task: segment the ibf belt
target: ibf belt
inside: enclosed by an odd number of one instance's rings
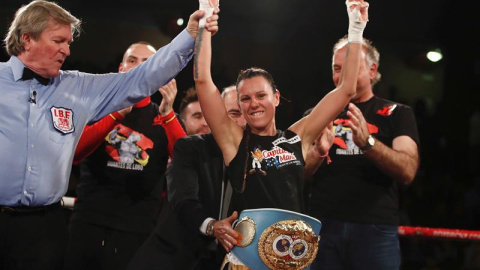
[[[312,217],[291,211],[271,208],[257,209],[245,210],[240,213],[239,218],[234,228],[243,236],[237,245],[231,252],[243,263],[249,268],[257,270],[280,269],[309,269],[311,264],[315,258],[318,250],[319,235],[321,227],[321,222]]]

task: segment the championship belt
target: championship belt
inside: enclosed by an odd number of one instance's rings
[[[311,264],[315,258],[317,253],[320,236],[321,222],[313,217],[291,211],[272,208],[256,209],[244,210],[240,214],[234,229],[242,235],[236,246],[231,251],[239,260],[249,268],[257,270],[280,269],[309,269]]]

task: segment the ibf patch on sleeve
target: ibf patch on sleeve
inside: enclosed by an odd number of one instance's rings
[[[73,115],[73,111],[70,109],[63,108],[59,107],[52,107],[51,110],[51,114],[54,128],[60,132],[64,134],[72,133],[74,130]]]

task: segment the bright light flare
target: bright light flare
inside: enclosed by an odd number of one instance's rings
[[[428,57],[426,58],[430,60],[430,61],[435,63],[436,62],[440,61],[443,57],[443,55],[439,49],[438,49],[434,51],[429,51],[426,56]]]
[[[183,18],[179,18],[178,20],[177,18],[177,25],[179,26],[183,26],[184,22]]]

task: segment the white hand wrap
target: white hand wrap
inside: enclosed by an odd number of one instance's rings
[[[205,26],[206,20],[208,17],[212,16],[214,11],[216,7],[212,7],[209,2],[209,0],[199,0],[199,9],[205,11],[205,16],[202,17],[199,21],[199,26],[200,28]],[[218,2],[219,4],[219,1]]]
[[[362,43],[363,41],[363,32],[366,26],[368,19],[368,8],[369,4],[365,2],[363,4],[356,1],[352,2],[346,1],[346,2],[349,19],[348,40],[349,42]],[[363,8],[366,10],[367,14],[366,20],[362,20],[362,15],[360,9]],[[353,5],[357,5],[352,11],[350,7]]]

